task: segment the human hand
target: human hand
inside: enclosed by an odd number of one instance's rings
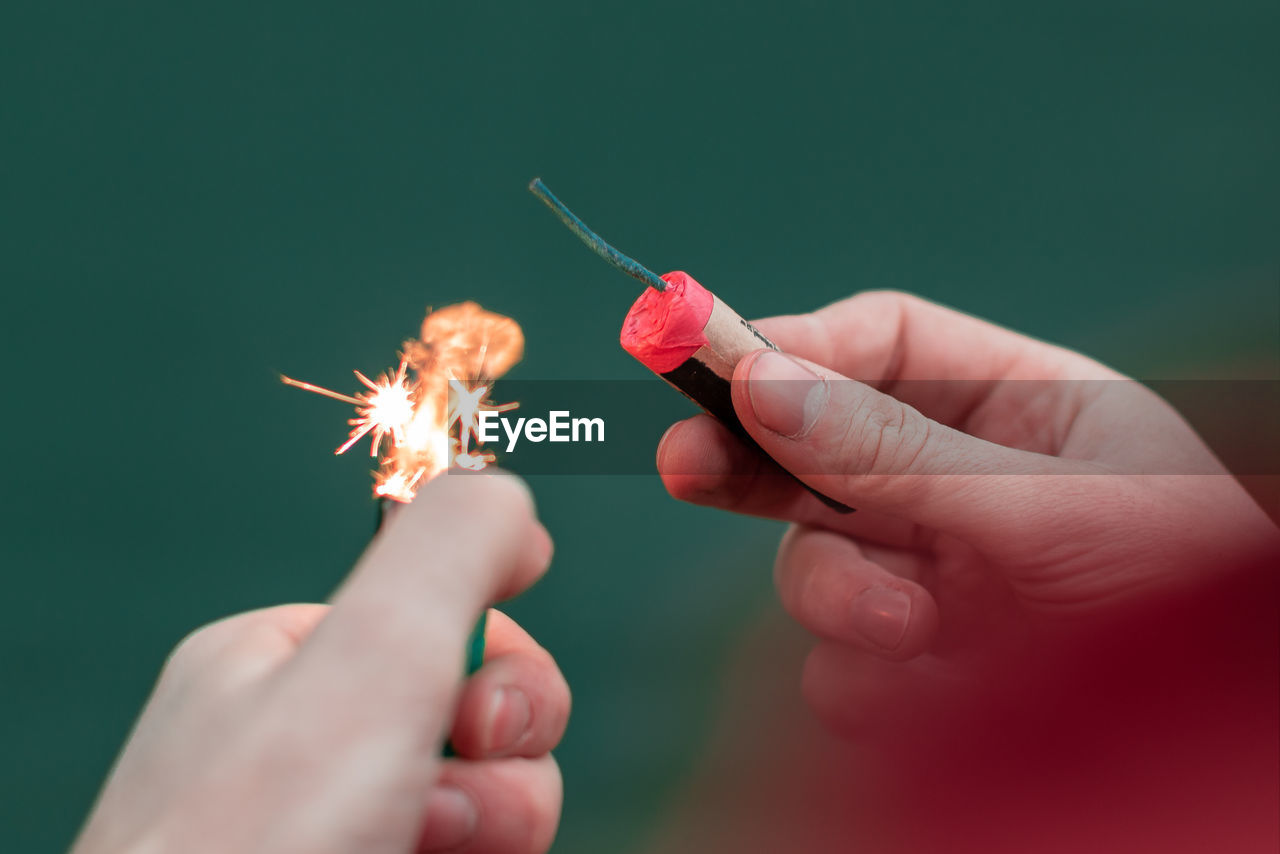
[[[658,449],[658,467],[671,494],[691,502],[795,522],[779,550],[775,576],[783,607],[822,641],[806,661],[805,697],[827,725],[842,733],[863,732],[871,723],[898,719],[905,707],[921,707],[976,667],[991,666],[1033,632],[1076,626],[1135,601],[1209,581],[1218,569],[1276,547],[1276,528],[1175,411],[1146,388],[1086,358],[904,294],[867,292],[809,315],[772,318],[757,325],[791,357],[760,350],[737,365],[733,402],[745,429],[777,463],[826,495],[859,509],[852,515],[838,515],[710,417],[699,416],[671,427]]]
[[[287,605],[233,616],[199,629],[174,650],[74,849],[74,854],[118,852],[398,852],[443,850],[471,852],[544,852],[550,845],[560,816],[561,778],[550,752],[564,732],[570,701],[567,687],[552,658],[509,618],[490,610],[485,664],[463,683],[464,648],[472,625],[486,604],[520,593],[546,570],[553,546],[536,518],[528,491],[512,476],[488,474],[438,477],[386,522],[330,605]],[[447,736],[459,756],[440,757]]]

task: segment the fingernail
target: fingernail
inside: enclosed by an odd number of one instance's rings
[[[751,366],[748,381],[748,394],[753,411],[758,421],[767,428],[789,438],[801,438],[808,434],[823,413],[828,399],[828,389],[824,380],[794,360],[780,353],[767,352],[757,357]]]
[[[434,789],[428,797],[426,808],[426,822],[420,838],[419,851],[441,851],[459,847],[474,835],[479,819],[478,808],[470,796],[459,787],[443,785]]]
[[[515,747],[524,736],[531,722],[532,710],[530,700],[521,689],[510,687],[503,687],[496,692],[490,702],[485,731],[485,753],[489,755],[505,752]]]
[[[907,629],[911,608],[911,598],[904,592],[884,587],[870,587],[857,596],[853,604],[854,626],[871,644],[887,651],[895,650],[901,644]]]

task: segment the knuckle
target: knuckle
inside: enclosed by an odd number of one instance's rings
[[[847,703],[842,691],[836,689],[836,685],[842,678],[842,674],[833,671],[832,665],[831,646],[825,643],[812,650],[806,658],[802,671],[801,692],[806,704],[822,726],[834,735],[845,738],[855,738],[860,732],[862,723],[858,708]]]
[[[878,484],[888,484],[886,476],[922,473],[930,465],[929,450],[936,442],[935,425],[911,407],[883,394],[868,390],[851,410],[836,444],[836,471],[857,482],[848,485],[864,492]]]
[[[222,690],[265,672],[295,652],[305,636],[327,610],[324,606],[281,606],[234,614],[204,625],[189,633],[173,648],[162,667],[161,678],[169,681],[197,679]]]
[[[773,578],[775,587],[779,593],[780,597],[784,595],[784,589],[791,573],[792,558],[798,541],[800,540],[802,528],[796,524],[791,524],[781,539],[775,558],[773,570]]]
[[[550,718],[551,722],[549,737],[551,742],[547,750],[553,749],[562,739],[567,728],[572,709],[572,692],[566,680],[557,669],[556,674],[556,688],[552,693]]]
[[[162,677],[178,678],[186,674],[205,671],[227,659],[228,653],[239,634],[239,620],[233,617],[218,620],[202,626],[190,632],[178,642],[168,656],[162,668]]]
[[[931,420],[904,408],[904,421],[900,435],[903,441],[899,444],[896,465],[898,473],[909,474],[919,473],[924,465],[928,450],[934,441],[934,426]]]
[[[520,806],[522,824],[528,829],[526,837],[530,854],[542,854],[550,849],[558,828],[563,796],[563,783],[559,766],[551,755],[533,761],[539,764],[536,776],[526,788]]]
[[[791,608],[792,615],[809,631],[819,636],[827,636],[830,632],[828,613],[831,609],[829,584],[824,583],[825,568],[814,558],[809,558],[800,570],[796,579]]]
[[[903,291],[887,289],[876,289],[858,293],[849,300],[851,309],[862,315],[876,319],[876,325],[881,330],[887,344],[893,344],[901,337],[908,318],[930,304],[925,300],[915,295]]]
[[[877,288],[863,291],[850,298],[850,301],[856,301],[860,306],[867,305],[873,305],[892,308],[905,307],[913,303],[921,302],[920,298],[904,291],[888,288]]]
[[[548,752],[559,742],[566,730],[572,706],[572,694],[568,682],[549,654],[545,660],[539,659],[534,670],[527,675],[535,706],[533,714],[536,725],[532,729],[540,733],[536,740],[539,754]]]
[[[780,568],[778,591],[782,605],[789,615],[810,631],[817,631],[819,620],[814,618],[823,610],[821,576],[823,571],[820,556],[814,549],[806,547],[803,539],[786,555],[785,564]]]
[[[900,309],[923,300],[905,291],[888,288],[871,288],[843,298],[819,310],[816,314],[821,315],[826,312],[843,312],[874,313],[876,317],[891,316]]]
[[[222,644],[223,636],[218,623],[211,623],[191,631],[177,643],[169,655],[166,664],[166,668],[180,668],[214,657]]]
[[[571,686],[558,665],[553,662],[552,670],[555,688],[555,694],[559,703],[562,718],[567,720],[572,708],[573,699]]]

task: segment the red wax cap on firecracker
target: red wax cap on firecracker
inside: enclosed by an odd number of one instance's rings
[[[668,284],[664,291],[646,288],[625,317],[620,337],[621,347],[659,375],[666,373],[682,364],[707,342],[703,331],[712,313],[714,296],[683,271],[672,271],[660,277]]]

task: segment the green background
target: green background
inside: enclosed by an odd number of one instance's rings
[[[238,609],[325,597],[357,556],[373,526],[366,457],[332,457],[348,414],[341,405],[280,387],[277,371],[351,389],[350,369],[383,369],[428,306],[470,298],[521,321],[529,342],[519,379],[634,379],[645,375],[616,345],[616,330],[635,288],[584,251],[524,189],[538,174],[594,226],[651,267],[688,269],[748,316],[807,310],[866,287],[902,288],[1082,350],[1141,377],[1273,377],[1280,373],[1280,8],[1274,3],[695,3],[39,3],[0,11],[0,274],[5,381],[2,537],[0,849],[56,851],[69,842],[168,649],[192,627]],[[744,624],[771,604],[767,555],[780,527],[675,504],[654,477],[537,477],[533,489],[559,548],[551,575],[511,609],[558,657],[576,692],[575,716],[560,753],[568,798],[557,852],[617,850],[645,837],[705,735],[721,662]]]

